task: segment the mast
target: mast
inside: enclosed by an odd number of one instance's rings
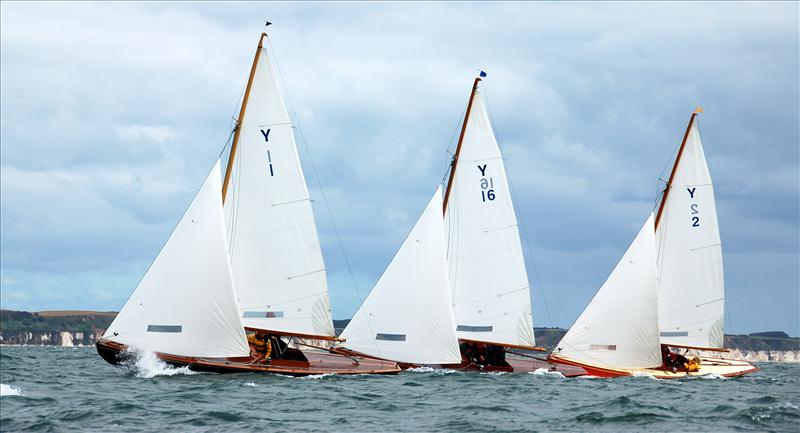
[[[482,80],[477,76],[474,81],[465,116],[454,156],[451,162],[450,172],[448,181],[443,200],[443,213],[446,212],[447,206],[452,184],[454,180],[456,167],[463,142],[468,121],[479,82]]]
[[[655,219],[655,229],[657,230],[659,222],[667,200],[675,175],[691,129],[696,118],[701,111],[702,113],[702,108],[697,107],[691,116],[680,147],[677,154],[669,179],[663,193],[662,199]]]
[[[263,45],[263,41],[267,34],[262,32],[254,58],[243,98],[238,120],[236,124],[230,153],[226,168],[225,176],[222,187],[222,202],[224,204],[228,189],[236,152],[240,135],[242,123],[244,120],[248,101],[257,65]]]

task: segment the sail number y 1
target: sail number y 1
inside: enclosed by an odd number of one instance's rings
[[[270,176],[274,176],[273,166],[271,158],[270,150],[268,148],[267,150],[267,157]],[[259,129],[262,134],[265,140],[265,142],[269,143],[269,136],[271,129],[266,129],[266,131],[263,129]]]

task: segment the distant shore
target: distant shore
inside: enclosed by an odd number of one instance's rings
[[[111,311],[62,310],[30,312],[7,310],[0,310],[0,345],[57,346],[75,347],[92,346],[98,341],[118,313]],[[739,335],[725,335],[725,345],[730,351],[726,353],[705,353],[705,355],[758,362],[800,362],[800,338],[792,337],[781,331],[771,331]],[[567,331],[561,328],[534,328],[537,345],[551,349],[557,344]],[[333,321],[338,334],[349,323],[349,319]]]

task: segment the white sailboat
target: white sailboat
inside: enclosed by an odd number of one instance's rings
[[[340,336],[346,340],[341,346],[349,351],[408,365],[430,365],[457,364],[461,362],[451,306],[450,289],[447,272],[445,252],[444,226],[441,214],[442,194],[439,187],[413,228],[377,283]]]
[[[196,370],[269,372],[293,375],[326,374],[396,373],[400,369],[395,362],[344,356],[323,350],[300,350],[289,346],[286,341],[298,337],[334,341],[325,273],[307,188],[300,167],[289,118],[276,84],[263,43],[266,34],[262,34],[254,58],[232,144],[224,182],[218,161],[190,206],[158,256],[97,346],[99,354],[112,365],[123,361],[130,349],[153,351],[160,359],[175,365],[186,365]]]
[[[717,374],[731,378],[759,370],[748,362],[699,356],[699,365],[689,366],[688,359],[670,352],[668,347],[722,352],[724,296],[721,247],[712,185],[696,123],[699,109],[692,115],[674,164],[656,216],[651,216],[627,252],[589,305],[550,355],[552,361],[583,367],[593,375],[608,377],[645,373],[661,378],[674,378],[689,375]]]
[[[540,368],[556,369],[569,376],[585,374],[581,369],[548,364],[545,360],[523,355],[512,357],[504,356],[511,349],[541,351],[545,350],[535,346],[529,284],[521,244],[517,220],[508,183],[503,156],[498,145],[479,84],[482,78],[476,76],[473,86],[455,153],[452,159],[443,208],[447,238],[447,255],[454,316],[465,368],[496,369],[502,371],[533,371]]]

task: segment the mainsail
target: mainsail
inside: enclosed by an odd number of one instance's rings
[[[658,326],[658,307],[655,256],[654,220],[652,213],[633,242],[593,299],[556,347],[554,354],[594,366],[616,368],[651,368],[661,365]]]
[[[445,253],[444,227],[441,215],[442,202],[441,187],[434,195],[397,253],[373,289],[340,336],[346,340],[344,346],[352,350],[380,358],[416,364],[452,364],[461,362],[461,358],[453,319]]]
[[[271,67],[267,50],[259,44],[247,100],[243,107],[245,113],[238,126],[240,135],[230,172],[230,184],[225,196],[225,212],[230,258],[237,289],[239,306],[245,327],[304,335],[334,336],[325,269],[309,194],[295,143],[292,124]]]
[[[220,163],[218,161],[166,243],[130,297],[105,333],[103,338],[122,344],[142,349],[182,356],[199,357],[228,357],[249,356],[249,349],[238,310],[232,275],[228,260],[223,213],[220,199],[221,189]]]
[[[504,162],[493,131],[489,116],[476,80],[472,105],[465,122],[461,147],[457,157],[445,213],[445,226],[447,235],[449,274],[452,289],[453,309],[459,338],[510,345],[534,346],[534,338],[529,285],[520,240],[517,222],[506,177]]]
[[[676,161],[668,192],[664,200],[662,213],[656,228],[657,258],[659,281],[659,312],[661,341],[666,344],[718,348],[723,347],[724,332],[723,327],[725,298],[721,244],[713,189],[694,113],[682,149]]]

